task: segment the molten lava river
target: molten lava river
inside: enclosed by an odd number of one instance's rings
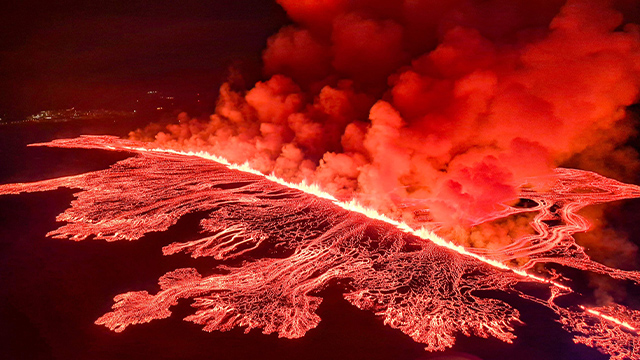
[[[47,235],[77,241],[92,238],[105,241],[136,240],[148,233],[166,230],[189,212],[206,214],[200,222],[202,235],[198,240],[172,243],[162,249],[165,256],[183,252],[195,257],[212,257],[216,265],[205,275],[192,268],[180,268],[159,277],[160,290],[155,295],[143,290],[116,295],[113,310],[95,321],[118,333],[130,326],[168,317],[179,299],[192,299],[193,313],[184,319],[202,326],[205,331],[226,331],[239,326],[248,332],[254,328],[286,338],[300,338],[321,321],[316,311],[322,300],[317,293],[338,280],[348,284],[343,297],[356,307],[374,312],[389,326],[403,332],[432,352],[453,346],[457,334],[494,337],[510,344],[514,338],[514,325],[521,325],[519,310],[490,295],[505,292],[545,306],[554,311],[561,326],[574,336],[574,341],[595,348],[615,359],[636,359],[640,357],[640,311],[615,304],[599,307],[586,306],[572,289],[568,279],[542,265],[553,264],[640,283],[640,272],[617,270],[592,261],[576,243],[572,234],[588,230],[590,224],[576,212],[585,206],[640,196],[640,186],[623,184],[591,172],[558,168],[552,176],[533,182],[545,186],[523,186],[518,197],[530,205],[507,207],[497,217],[531,213],[534,234],[525,236],[500,249],[474,249],[457,246],[426,228],[417,228],[351,202],[341,202],[313,186],[289,183],[205,153],[188,153],[152,148],[148,144],[106,136],[86,136],[36,145],[66,148],[85,148],[127,152],[133,155],[104,170],[36,182],[0,185],[0,194],[46,191],[62,187],[79,189],[70,207],[56,219],[66,224]],[[577,300],[566,306],[560,299],[574,296]]]

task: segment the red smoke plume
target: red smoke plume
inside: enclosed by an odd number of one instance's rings
[[[640,27],[625,20],[615,6],[628,6],[607,1],[455,0],[392,1],[378,0],[278,0],[296,24],[284,28],[270,38],[263,56],[266,79],[247,92],[233,91],[228,83],[222,86],[216,113],[205,121],[182,116],[180,124],[170,125],[157,134],[157,126],[131,134],[136,138],[148,138],[150,133],[164,146],[211,151],[235,162],[249,161],[254,168],[292,180],[308,180],[341,197],[357,197],[367,205],[411,220],[414,209],[429,208],[434,221],[475,223],[515,196],[525,177],[544,174],[560,164],[574,164],[611,175],[610,168],[631,169],[636,166],[636,153],[623,145],[634,132],[633,122],[624,109],[638,100],[640,85]]]

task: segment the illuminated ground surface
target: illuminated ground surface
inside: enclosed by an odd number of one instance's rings
[[[3,285],[3,325],[12,330],[10,336],[4,337],[11,356],[18,358],[39,354],[43,358],[131,358],[143,355],[158,358],[324,358],[427,359],[444,355],[424,353],[423,347],[398,331],[383,326],[381,320],[370,313],[357,310],[341,298],[342,287],[337,283],[320,293],[325,299],[316,312],[323,320],[303,338],[293,340],[279,339],[274,335],[265,336],[255,330],[246,336],[238,328],[227,333],[203,333],[199,326],[179,321],[193,312],[188,301],[181,301],[170,318],[127,329],[124,334],[115,334],[93,324],[95,319],[108,312],[114,295],[128,291],[147,290],[152,294],[158,291],[157,278],[177,268],[193,267],[204,273],[211,268],[211,260],[201,258],[194,260],[182,254],[162,257],[162,247],[175,242],[198,239],[197,224],[202,214],[187,215],[165,233],[153,233],[135,242],[106,243],[101,241],[89,241],[77,243],[44,237],[45,232],[58,228],[53,219],[68,207],[72,192],[66,189],[58,191],[0,198],[3,224],[2,249]],[[1,135],[8,138],[3,143],[3,157],[8,161],[1,183],[33,180],[80,173],[103,168],[128,155],[87,150],[25,148],[25,144],[62,137],[72,137],[80,133],[106,133],[114,129],[87,128],[70,131],[71,125],[40,127],[34,125],[9,127]],[[573,343],[570,335],[553,322],[554,315],[552,311],[509,294],[500,293],[490,295],[506,301],[519,310],[526,326],[516,326],[515,334],[519,337],[512,346],[493,339],[481,339],[459,336],[453,351],[472,353],[484,359],[522,358],[527,359],[605,358],[596,351]],[[454,359],[466,357],[448,351]]]

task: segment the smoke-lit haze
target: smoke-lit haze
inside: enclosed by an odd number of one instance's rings
[[[428,220],[472,225],[499,208],[499,204],[513,199],[524,177],[546,174],[557,165],[574,166],[625,179],[637,169],[637,153],[624,143],[635,134],[634,120],[624,109],[638,100],[640,84],[640,28],[617,11],[633,4],[602,1],[443,1],[292,1],[279,1],[296,25],[286,26],[269,39],[263,54],[265,79],[246,91],[236,86],[234,78],[222,86],[216,112],[207,119],[192,119],[181,113],[180,123],[161,128],[158,124],[133,134],[134,138],[150,140],[175,148],[207,150],[237,162],[248,161],[255,168],[290,180],[315,182],[338,197],[356,197],[368,206],[412,220],[416,209],[429,209]]]

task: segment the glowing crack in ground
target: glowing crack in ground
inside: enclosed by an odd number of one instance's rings
[[[599,308],[558,306],[554,300],[572,290],[551,274],[534,273],[534,265],[552,262],[640,283],[640,273],[610,268],[590,260],[571,235],[588,229],[589,223],[575,212],[591,204],[640,196],[640,187],[624,184],[584,170],[558,169],[554,175],[535,182],[549,184],[540,188],[523,186],[519,196],[538,204],[530,208],[506,207],[499,217],[530,211],[536,214],[531,224],[536,232],[498,250],[469,249],[450,243],[425,228],[417,229],[352,202],[340,202],[314,186],[290,183],[260,173],[244,165],[233,165],[214,155],[149,148],[148,144],[106,136],[88,136],[36,145],[69,148],[87,148],[130,152],[136,154],[104,170],[30,183],[0,185],[0,194],[43,191],[64,187],[80,189],[70,207],[56,218],[65,224],[47,235],[79,241],[90,237],[107,241],[135,240],[152,231],[164,231],[189,212],[209,212],[200,222],[203,236],[197,240],[173,243],[161,249],[165,256],[181,252],[222,261],[242,259],[241,265],[218,265],[205,277],[193,268],[180,268],[159,278],[160,291],[154,295],[142,290],[116,295],[113,310],[95,321],[119,333],[129,326],[169,317],[179,299],[192,299],[195,313],[185,318],[210,331],[244,327],[246,331],[256,328],[288,338],[301,337],[321,321],[315,312],[322,300],[317,293],[338,279],[349,283],[344,298],[360,309],[371,310],[384,319],[384,323],[403,332],[433,351],[453,346],[456,333],[496,338],[509,343],[515,338],[513,324],[520,323],[518,310],[501,300],[477,294],[479,290],[505,291],[544,305],[556,312],[563,327],[575,335],[574,342],[594,347],[616,359],[639,358],[640,312],[615,304]],[[549,288],[550,296],[546,299],[526,294],[513,287],[521,282],[533,282]],[[544,220],[561,218],[560,225],[549,226]],[[527,257],[528,261],[517,267],[511,260]]]

